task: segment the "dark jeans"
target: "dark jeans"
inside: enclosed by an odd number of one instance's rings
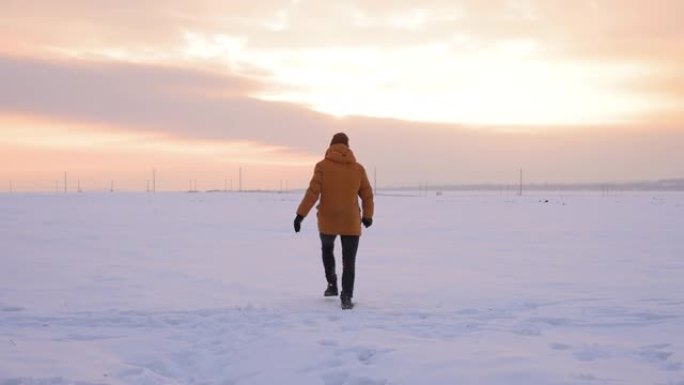
[[[342,270],[342,296],[352,297],[353,293],[355,276],[355,265],[356,255],[359,243],[359,236],[353,236],[341,235],[343,272]],[[334,242],[337,235],[321,234],[320,235],[322,246],[322,257],[326,278],[329,283],[336,283],[336,275],[334,251]]]

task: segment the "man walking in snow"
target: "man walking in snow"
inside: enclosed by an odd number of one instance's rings
[[[320,197],[320,202],[318,206],[318,226],[322,247],[322,258],[328,285],[324,293],[325,296],[337,296],[338,292],[335,259],[333,252],[335,238],[340,235],[342,246],[342,280],[341,305],[343,309],[351,309],[355,275],[355,263],[362,223],[367,228],[372,225],[372,221],[374,209],[373,192],[363,165],[356,162],[355,156],[349,147],[349,140],[345,133],[337,133],[333,137],[324,159],[316,164],[310,184],[296,212],[294,223],[295,233],[300,231],[302,221]],[[360,209],[358,200],[359,196],[362,202]]]

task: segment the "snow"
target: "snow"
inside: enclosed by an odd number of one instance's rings
[[[625,384],[684,385],[684,193],[533,193],[517,196],[505,193],[447,193],[422,196],[377,195],[375,224],[362,235],[357,264],[356,309],[341,311],[338,298],[323,298],[325,284],[314,214],[305,219],[301,234],[293,233],[292,221],[301,193],[9,194],[0,195],[0,384],[323,384],[327,385],[420,384]]]

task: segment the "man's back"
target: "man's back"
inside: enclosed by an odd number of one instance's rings
[[[358,197],[361,197],[363,204],[363,216],[371,218],[373,214],[373,193],[364,168],[361,164],[357,163],[353,153],[345,144],[333,144],[326,152],[325,158],[316,165],[310,185],[297,211],[299,215],[306,216],[320,196],[320,203],[318,207],[318,220],[319,232],[327,234],[354,235],[361,235],[361,210],[358,203]]]

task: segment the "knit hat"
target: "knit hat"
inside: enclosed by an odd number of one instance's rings
[[[335,144],[343,144],[347,146],[349,146],[349,140],[346,134],[341,132],[340,133],[336,133],[333,137],[330,143],[331,146]]]

